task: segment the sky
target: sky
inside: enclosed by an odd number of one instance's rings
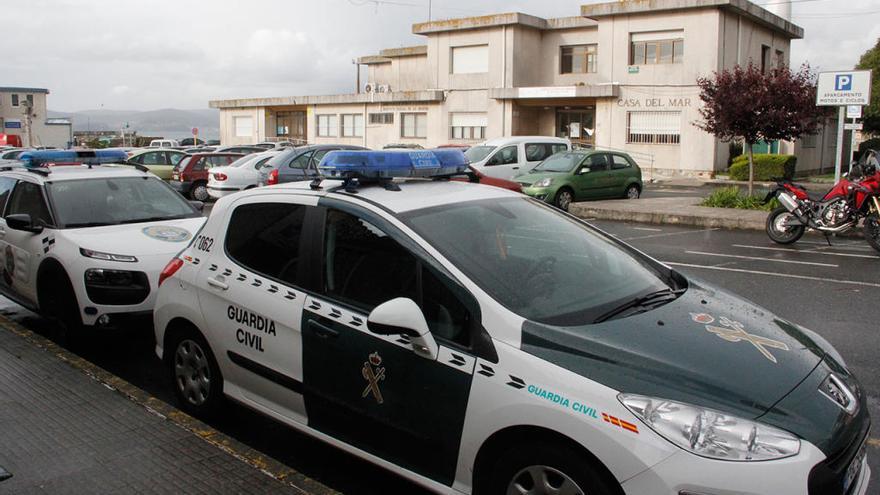
[[[126,0],[0,0],[3,17],[3,53],[0,57],[0,86],[49,87],[49,108],[60,112],[92,109],[147,110],[166,108],[206,108],[209,99],[347,93],[354,92],[355,68],[351,59],[376,53],[381,49],[424,43],[422,37],[411,34],[411,24],[428,20],[428,0],[155,0],[146,3]],[[830,70],[852,68],[861,54],[880,39],[880,3],[876,0],[792,0],[793,21],[805,29],[805,39],[792,42],[792,65],[808,62],[815,68]],[[543,17],[575,16],[584,0],[432,0],[433,19],[519,11]],[[755,0],[758,4],[776,3],[782,0]]]

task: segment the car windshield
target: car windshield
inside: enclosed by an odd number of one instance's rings
[[[492,146],[481,145],[469,148],[469,149],[463,153],[470,163],[474,163],[479,162],[485,159],[496,147]]]
[[[532,171],[541,172],[571,172],[584,158],[584,154],[572,153],[558,153],[548,158],[536,166]]]
[[[71,228],[145,222],[194,217],[200,215],[196,209],[160,179],[153,177],[111,177],[109,178],[70,180],[49,182],[46,186],[56,219],[62,228]]]
[[[647,294],[674,288],[675,282],[645,258],[635,254],[588,226],[548,206],[539,204],[528,198],[509,198],[502,200],[481,200],[418,210],[401,215],[404,221],[493,298],[510,310],[527,319],[553,325],[569,326],[589,324],[626,302]]]

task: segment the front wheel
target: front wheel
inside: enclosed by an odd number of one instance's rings
[[[864,219],[864,236],[868,243],[876,250],[880,253],[880,215],[877,213],[871,213]]]
[[[202,336],[194,330],[189,330],[181,335],[168,350],[172,352],[169,369],[173,384],[174,392],[183,410],[190,414],[200,417],[209,417],[217,412],[222,401],[222,378],[219,368],[208,344]]]
[[[190,191],[190,198],[194,200],[205,202],[209,199],[209,194],[207,188],[206,183],[202,182],[198,182],[193,185]]]
[[[591,465],[591,460],[579,452],[565,445],[552,445],[548,443],[537,443],[521,449],[508,449],[499,458],[481,494],[495,495],[532,494],[540,495],[549,494],[584,495],[610,495],[618,493]]]
[[[557,193],[554,201],[554,205],[560,209],[564,211],[568,211],[571,204],[573,200],[573,194],[571,190],[567,188],[561,188]]]
[[[790,225],[791,220],[798,220],[795,216],[784,207],[778,207],[771,212],[768,217],[766,223],[766,231],[771,240],[779,244],[791,244],[797,241],[804,235],[806,228],[804,225]]]
[[[633,184],[628,186],[625,192],[625,199],[638,199],[640,196],[640,189],[637,184]]]

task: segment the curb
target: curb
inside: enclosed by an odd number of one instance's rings
[[[103,385],[142,407],[151,413],[197,436],[215,447],[304,495],[335,495],[341,493],[331,489],[276,460],[261,453],[230,437],[96,365],[64,349],[45,337],[39,335],[0,314],[0,328],[6,329],[37,347],[48,352]]]

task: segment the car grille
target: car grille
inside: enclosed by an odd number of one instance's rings
[[[150,287],[147,275],[143,272],[128,272],[131,280],[125,284],[113,283],[108,282],[104,283],[97,283],[87,279],[85,283],[87,294],[90,300],[96,304],[111,305],[129,305],[138,304],[146,300],[150,292]]]

